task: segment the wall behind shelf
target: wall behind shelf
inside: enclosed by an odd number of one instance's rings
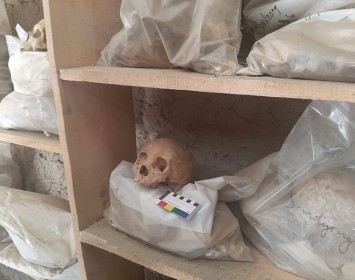
[[[288,134],[310,101],[304,100],[242,96],[162,90],[156,89],[134,88],[134,96],[136,123],[137,149],[141,148],[147,141],[158,136],[175,138],[184,144],[194,155],[200,164],[200,179],[204,179],[224,175],[230,175],[269,154],[278,150]]]

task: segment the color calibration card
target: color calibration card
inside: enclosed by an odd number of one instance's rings
[[[170,192],[172,191],[168,191],[162,195],[156,202],[155,204],[170,212],[172,212],[183,218],[183,219],[188,221],[201,209],[202,205],[198,203],[176,193]]]

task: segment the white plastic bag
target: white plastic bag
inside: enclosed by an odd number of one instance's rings
[[[279,77],[296,78],[336,81],[355,82],[355,9],[349,9],[317,14],[298,21],[291,24],[266,36],[255,43],[247,59],[248,67],[242,69],[238,71],[238,75],[259,75],[266,74]]]
[[[23,258],[33,263],[47,267],[64,269],[76,262],[76,252],[72,221],[68,202],[63,199],[35,193],[2,187],[0,187],[0,225],[6,229]],[[38,220],[33,218],[38,216]]]
[[[237,174],[234,181],[235,193],[231,186],[222,190],[229,192],[220,195],[230,201],[240,199],[240,189],[244,191],[250,187],[252,195],[240,201],[240,207],[248,223],[236,212],[244,233],[268,258],[281,268],[309,279],[319,280],[354,279],[355,271],[355,134],[355,104],[318,101],[312,101],[287,138],[279,152],[268,157]]]
[[[55,134],[58,134],[55,106],[53,96],[35,96],[23,94],[17,92],[13,92],[4,98],[0,104],[0,127],[6,129],[13,129],[33,131],[43,131]]]
[[[187,185],[178,192],[183,196],[200,203],[202,207],[189,222],[180,217],[159,207],[155,203],[158,198],[166,192],[166,188],[160,187],[153,189],[146,188],[133,181],[132,164],[127,162],[122,162],[112,173],[110,181],[110,198],[111,204],[105,215],[112,226],[126,233],[160,248],[170,251],[189,258],[202,257],[214,259],[227,260],[250,261],[251,257],[248,247],[243,242],[238,222],[233,216],[225,203],[217,203],[217,189],[223,185],[223,180],[219,178],[210,180],[202,181]]]
[[[13,160],[12,155],[10,149],[10,143],[0,142],[0,186],[9,187],[21,187],[21,177],[19,168],[17,164]],[[10,240],[7,232],[4,228],[0,226],[0,242],[6,242]]]
[[[296,0],[298,1],[290,0],[244,0],[245,4],[245,7],[243,11],[248,27],[253,31],[256,38],[259,39],[268,34],[291,23],[300,19],[308,17],[311,15],[329,11],[351,8],[355,8],[355,0]]]
[[[32,52],[19,51],[10,57],[9,62],[9,68],[11,73],[11,77],[14,87],[15,92],[27,95],[34,96],[53,96],[52,84],[49,70],[50,66],[49,65],[48,56],[47,52],[34,51]]]
[[[5,97],[0,104],[0,127],[6,129],[13,129],[35,131],[43,131],[55,134],[58,134],[57,119],[50,75],[49,65],[47,52],[40,52],[36,51],[30,52],[23,52],[20,50],[21,46],[21,41],[15,37],[7,36],[7,41],[10,55],[9,66],[14,87],[14,91]],[[27,38],[23,32],[19,26],[17,28],[22,37]]]
[[[192,69],[200,73],[228,75],[234,74],[239,68],[237,57],[241,40],[240,24],[241,10],[241,0],[222,0],[218,1],[210,0],[123,0],[121,6],[121,18],[124,28],[114,36],[102,53],[99,65],[162,68],[170,68],[174,66]]]
[[[13,91],[10,73],[8,67],[8,62],[9,58],[7,45],[6,44],[6,40],[4,35],[0,34],[0,101],[6,95]]]
[[[21,257],[21,256],[15,245],[11,242],[7,243],[6,247],[0,250],[0,263],[6,266],[14,269],[32,277],[36,279],[67,280],[80,280],[80,275],[78,263],[75,264],[65,269],[44,267],[30,262]]]

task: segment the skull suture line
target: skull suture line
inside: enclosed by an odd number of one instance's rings
[[[159,183],[166,183],[175,193],[194,178],[196,167],[196,162],[191,153],[183,147],[176,141],[166,138],[158,138],[146,144],[139,153],[132,170],[134,174],[134,181],[138,182],[145,187],[156,188]]]

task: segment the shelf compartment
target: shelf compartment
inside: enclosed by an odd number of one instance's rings
[[[114,67],[93,66],[64,69],[60,70],[60,78],[67,81],[84,82],[104,83],[128,86],[194,91],[244,95],[275,97],[306,99],[318,100],[341,101],[355,102],[355,83],[349,83],[333,82],[265,77],[224,76],[214,76],[201,74],[181,69],[153,69]]]
[[[80,237],[81,242],[89,244],[120,256],[131,261],[170,277],[178,279],[191,280],[209,279],[214,280],[239,280],[262,279],[285,280],[300,280],[304,279],[280,270],[259,253],[252,245],[248,244],[252,249],[252,254],[254,259],[254,263],[240,262],[214,261],[200,258],[198,259],[189,260],[171,253],[160,250],[116,230],[104,219],[103,219],[81,232]]]
[[[45,150],[50,152],[61,153],[62,151],[58,135],[51,135],[48,138],[44,133],[40,132],[30,132],[24,131],[10,130],[0,129],[0,141],[8,142],[11,143],[28,147],[38,149]]]

